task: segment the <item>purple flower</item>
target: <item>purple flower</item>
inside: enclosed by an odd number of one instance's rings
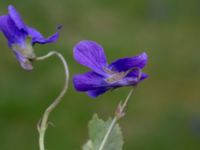
[[[9,5],[8,8],[9,13],[0,17],[0,29],[1,31],[7,39],[8,43],[8,45],[13,51],[16,56],[16,57],[23,69],[27,70],[31,70],[33,69],[31,61],[35,59],[36,56],[32,47],[35,43],[44,44],[54,42],[57,40],[59,35],[58,32],[47,38],[44,38],[42,34],[35,29],[26,25],[21,18],[20,15],[15,8],[11,5]]]
[[[143,69],[147,62],[148,57],[146,53],[142,53],[139,55],[132,57],[122,58],[115,61],[110,64],[107,63],[106,57],[103,49],[100,45],[95,42],[91,41],[80,41],[74,48],[74,57],[76,61],[83,65],[88,67],[92,70],[84,74],[79,74],[74,76],[73,80],[75,89],[80,92],[87,92],[88,95],[94,98],[104,93],[109,90],[125,86],[135,86],[141,81],[148,77],[148,75],[144,73],[141,72],[141,69]]]

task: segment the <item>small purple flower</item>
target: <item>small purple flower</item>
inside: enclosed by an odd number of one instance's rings
[[[138,83],[148,77],[148,75],[140,71],[145,67],[148,57],[146,53],[141,53],[140,55],[133,57],[122,58],[115,61],[110,64],[107,63],[106,57],[103,49],[100,45],[95,42],[91,41],[80,41],[74,48],[74,57],[76,61],[85,66],[86,66],[93,70],[83,74],[79,74],[74,76],[73,80],[75,89],[78,91],[83,92],[87,92],[88,95],[94,98],[104,93],[109,90],[125,86],[134,86],[138,84]]]
[[[8,43],[8,45],[13,51],[16,56],[16,57],[23,69],[27,70],[31,70],[33,69],[31,61],[35,59],[35,54],[32,46],[37,43],[42,44],[44,44],[54,42],[58,39],[59,33],[57,32],[51,36],[47,38],[44,38],[42,34],[35,29],[26,25],[21,18],[20,15],[14,7],[15,6],[9,5],[8,8],[9,13],[0,17],[0,30],[4,35],[7,39]]]

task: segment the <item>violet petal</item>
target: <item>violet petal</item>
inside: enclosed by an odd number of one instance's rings
[[[15,6],[9,5],[8,7],[9,15],[14,22],[17,27],[19,30],[24,30],[22,31],[27,32],[27,28],[20,15],[14,7]]]
[[[9,45],[12,45],[13,43],[21,45],[20,44],[25,40],[26,34],[26,33],[20,31],[22,30],[19,30],[15,23],[10,17],[9,15],[3,15],[5,16],[0,16],[0,28],[1,30],[4,34],[8,41]]]
[[[137,85],[138,82],[137,77],[126,77],[117,82],[112,84],[112,87],[115,88],[126,86],[132,86]]]
[[[126,86],[134,86],[138,84],[140,82],[148,77],[148,75],[144,73],[142,73],[140,79],[138,78],[139,74],[139,72],[135,70],[136,71],[133,71],[127,75],[127,76],[116,82],[110,85],[112,87],[116,88]]]
[[[126,77],[131,77],[138,78],[139,76],[139,70],[134,70],[130,72]],[[144,79],[148,78],[148,74],[142,72],[140,79],[140,81],[144,80]]]
[[[81,91],[83,92],[93,90],[100,88],[109,86],[109,84],[105,82],[103,77],[92,71],[91,71],[89,72],[88,72],[84,74],[79,74],[74,76],[73,79],[74,86],[77,91]]]
[[[91,90],[86,93],[90,96],[90,97],[95,98],[100,95],[108,91],[110,88],[106,87],[104,88],[100,88],[95,90]]]
[[[141,81],[142,81],[147,78],[149,77],[149,75],[145,73],[142,73],[140,80]]]
[[[102,75],[106,75],[106,74],[103,70],[103,68],[107,66],[107,63],[105,54],[103,49],[100,45],[93,41],[89,41],[85,40],[80,42],[76,45],[75,46],[73,52],[74,50],[74,57],[76,61],[83,65],[88,67],[94,71],[95,72]]]
[[[145,53],[146,52],[142,53],[139,55],[132,57],[122,58],[115,61],[111,63],[108,67],[110,69],[118,72],[125,71],[126,71],[132,68],[139,68],[141,69],[146,65],[148,58],[147,54]]]
[[[37,43],[42,44],[50,43],[54,42],[58,39],[59,35],[59,34],[57,31],[56,33],[52,35],[47,38],[43,37],[43,36],[40,32],[35,29],[31,27],[28,27],[28,33],[29,35],[32,39],[32,43],[33,45]]]

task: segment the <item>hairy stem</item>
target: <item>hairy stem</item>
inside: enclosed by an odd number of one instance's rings
[[[62,90],[55,100],[48,106],[44,112],[42,117],[38,124],[39,140],[39,146],[40,150],[45,150],[45,146],[44,141],[46,130],[48,126],[48,120],[49,116],[51,113],[61,101],[66,92],[67,92],[69,79],[69,71],[67,63],[65,60],[65,58],[60,53],[55,51],[52,51],[47,54],[43,56],[35,58],[37,59],[35,60],[44,60],[54,55],[55,55],[62,61],[65,71],[65,82],[64,86]]]
[[[124,109],[125,109],[130,98],[133,92],[134,88],[132,88],[129,93],[125,100],[124,100],[123,104],[120,103],[117,108],[115,114],[115,115],[105,135],[100,146],[98,150],[103,150],[104,147],[112,130],[115,126],[116,122],[125,115]]]

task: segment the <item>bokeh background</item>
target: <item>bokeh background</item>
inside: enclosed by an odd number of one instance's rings
[[[74,61],[72,47],[81,40],[86,39],[94,40],[103,45],[109,62],[121,57],[130,56],[146,51],[149,56],[149,62],[144,71],[151,76],[137,88],[129,104],[126,116],[120,122],[124,135],[124,150],[200,150],[200,144],[200,27],[200,0],[194,0],[88,0],[0,0],[0,15],[6,14],[8,5],[13,4],[21,14],[28,25],[35,27],[46,36],[52,34],[55,30],[56,25],[63,24],[60,38],[57,43],[43,46],[37,45],[35,49],[38,56],[45,54],[51,50],[56,50],[62,53],[68,62],[70,69],[71,76],[76,73],[82,73],[89,70]],[[55,57],[50,58],[46,61],[34,63],[34,69],[31,73],[22,70],[9,48],[3,35],[1,33],[0,38],[0,98],[0,150],[38,150],[38,144],[37,142],[38,136],[36,125],[44,110],[51,101],[56,97],[63,85],[64,77],[64,73],[63,68],[59,60]],[[47,129],[46,143],[48,150],[79,150],[88,138],[87,129],[87,123],[91,118],[93,113],[98,113],[101,118],[106,119],[113,114],[115,108],[119,101],[125,98],[130,88],[122,88],[115,91],[106,93],[96,99],[92,99],[83,93],[76,93],[71,82],[69,90],[63,101],[50,117],[50,120],[56,125]]]

